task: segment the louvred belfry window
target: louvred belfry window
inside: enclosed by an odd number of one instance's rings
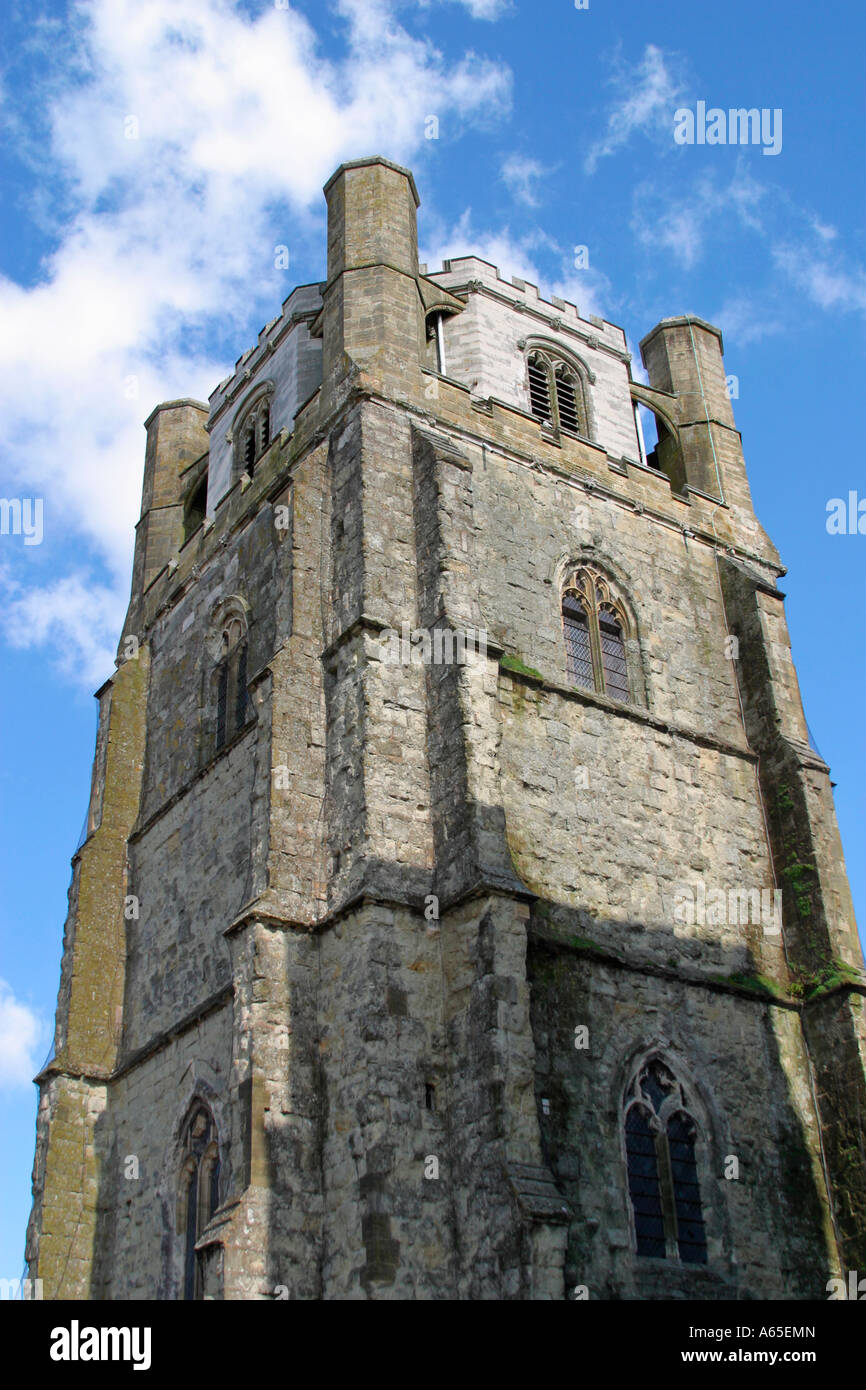
[[[536,350],[529,354],[527,365],[530,406],[531,412],[539,421],[567,434],[588,436],[588,425],[583,383],[575,368],[545,351]]]
[[[247,424],[244,436],[244,446],[243,450],[245,469],[252,476],[257,455],[255,422],[254,421]]]
[[[562,602],[562,618],[566,652],[566,666],[569,679],[573,684],[603,693],[616,700],[628,703],[631,699],[626,642],[628,627],[625,610],[612,593],[608,581],[588,565],[573,572],[565,585]]]
[[[548,370],[546,361],[541,355],[536,354],[529,357],[528,368],[530,399],[532,414],[544,423],[552,423],[551,399]]]
[[[271,397],[260,398],[243,417],[236,430],[237,444],[237,464],[238,472],[245,472],[252,478],[259,461],[271,443]]]
[[[555,384],[560,428],[567,432],[576,434],[582,432],[577,395],[579,384],[574,374],[560,364],[555,371]]]
[[[707,1243],[700,1193],[696,1153],[697,1127],[688,1109],[683,1086],[658,1056],[647,1060],[635,1075],[626,1095],[624,1121],[627,1176],[637,1256],[676,1259],[683,1263],[702,1264],[707,1263]]]

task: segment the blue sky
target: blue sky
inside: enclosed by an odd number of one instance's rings
[[[4,1141],[0,1156],[0,1277],[21,1272],[36,1095],[30,1079],[50,1047],[71,858],[85,817],[95,726],[94,691],[109,674],[126,602],[144,449],[143,421],[158,400],[207,396],[295,285],[324,278],[324,182],[341,161],[378,152],[413,167],[419,188],[422,255],[434,270],[444,255],[475,253],[625,327],[632,347],[662,317],[690,311],[722,326],[756,509],[787,564],[788,617],[808,721],[837,783],[836,802],[859,919],[866,922],[866,867],[861,830],[864,809],[863,650],[859,642],[866,536],[827,534],[827,502],[853,491],[866,500],[861,406],[866,308],[862,57],[866,32],[863,8],[730,0],[722,8],[680,0],[592,0],[580,11],[571,0],[303,0],[231,4],[224,0],[93,0],[86,4],[5,2],[0,19],[0,496],[44,499],[42,544],[0,535],[0,815],[0,1106]],[[782,111],[782,147],[675,144],[674,112],[698,104]],[[289,271],[275,269],[275,246],[289,246]],[[575,246],[589,248],[589,267],[575,268]]]

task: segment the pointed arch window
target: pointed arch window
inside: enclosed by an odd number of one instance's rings
[[[568,677],[573,684],[605,694],[616,700],[627,702],[632,700],[626,645],[629,629],[624,605],[614,595],[606,578],[591,567],[585,565],[572,573],[563,589],[562,616]]]
[[[265,395],[260,396],[241,418],[234,431],[236,446],[236,471],[238,475],[245,472],[252,478],[258,463],[270,444],[272,437],[272,396],[269,390]]]
[[[183,1296],[185,1300],[202,1299],[202,1269],[196,1246],[219,1204],[220,1163],[217,1130],[209,1109],[203,1103],[197,1102],[184,1127],[183,1137],[184,1157],[181,1168],[178,1196],[178,1231],[183,1239]]]
[[[234,613],[224,624],[220,639],[220,655],[215,674],[216,718],[216,732],[215,747],[217,752],[235,737],[246,724],[248,703],[247,680],[248,650],[246,627],[240,616]]]
[[[624,1115],[626,1165],[636,1251],[639,1257],[676,1259],[688,1264],[707,1263],[707,1243],[701,1202],[696,1151],[698,1133],[684,1090],[671,1069],[659,1057],[652,1057],[639,1068],[626,1093]]]
[[[575,368],[548,352],[536,349],[529,354],[527,361],[529,395],[531,412],[538,420],[559,432],[589,437],[589,424],[584,382]]]

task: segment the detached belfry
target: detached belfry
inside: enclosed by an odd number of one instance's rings
[[[409,171],[378,157],[343,165],[328,182],[328,279],[296,289],[208,402],[165,402],[150,414],[131,600],[115,672],[102,688],[87,836],[74,856],[53,1058],[41,1075],[28,1261],[47,1298],[442,1299],[825,1298],[828,1280],[866,1267],[864,972],[826,766],[810,741],[789,646],[777,553],[756,518],[727,390],[720,331],[696,317],[665,318],[640,345],[651,386],[632,380],[624,332],[467,255],[431,274],[417,262],[416,187]]]

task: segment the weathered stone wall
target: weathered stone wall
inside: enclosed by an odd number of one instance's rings
[[[696,985],[669,971],[618,964],[550,929],[539,913],[530,948],[530,976],[541,1130],[546,1157],[574,1211],[565,1270],[568,1288],[585,1285],[591,1298],[821,1298],[838,1265],[824,1187],[798,1013],[707,984]],[[631,1060],[657,1046],[678,1068],[699,1127],[698,1172],[708,1245],[708,1265],[695,1268],[670,1260],[634,1258],[623,1144],[623,1095]],[[589,1027],[587,1046],[575,1047],[575,1027]],[[725,1177],[731,1156],[738,1162],[738,1177]]]
[[[99,1120],[98,1133],[105,1150],[100,1186],[98,1238],[89,1294],[93,1298],[130,1299],[181,1298],[183,1233],[177,1230],[182,1157],[179,1132],[195,1097],[207,1100],[220,1130],[224,1191],[232,1193],[243,1161],[239,1114],[230,1102],[232,1015],[229,991],[224,991],[222,999],[183,1027],[179,1010],[172,1013],[170,1031],[160,1031],[154,1020],[146,1055],[123,1067],[111,1085],[110,1104]]]
[[[665,320],[644,342],[652,386],[630,382],[623,333],[467,258],[428,278],[417,267],[414,183],[388,160],[346,165],[329,183],[328,283],[299,290],[211,399],[210,517],[180,546],[181,477],[203,434],[203,406],[178,402],[152,416],[132,601],[125,631],[141,648],[104,690],[88,839],[76,861],[58,1013],[58,1056],[43,1075],[30,1240],[31,1271],[51,1292],[113,1297],[182,1297],[183,1232],[178,1230],[182,1127],[196,1099],[209,1105],[220,1140],[219,1206],[197,1246],[209,1298],[565,1298],[580,1284],[594,1297],[818,1297],[842,1260],[863,1260],[863,977],[826,767],[809,747],[781,605],[778,557],[753,514],[716,331],[694,319]],[[710,1261],[705,1268],[636,1257],[627,1186],[621,1109],[631,1066],[653,1049],[670,1059],[692,1101]],[[569,684],[560,615],[562,583],[581,561],[600,568],[628,612],[629,705]],[[590,372],[591,439],[557,437],[529,414],[522,344],[538,335],[578,354]],[[247,722],[222,751],[215,748],[215,669],[225,605],[236,605],[248,627]],[[229,423],[269,372],[278,375],[279,431],[251,478],[231,478]],[[679,892],[783,889],[783,922],[678,917]],[[670,473],[638,463],[631,398],[638,389],[672,421]],[[425,663],[400,647],[406,629],[482,635],[466,664]],[[447,377],[430,370],[424,320],[446,307]]]

